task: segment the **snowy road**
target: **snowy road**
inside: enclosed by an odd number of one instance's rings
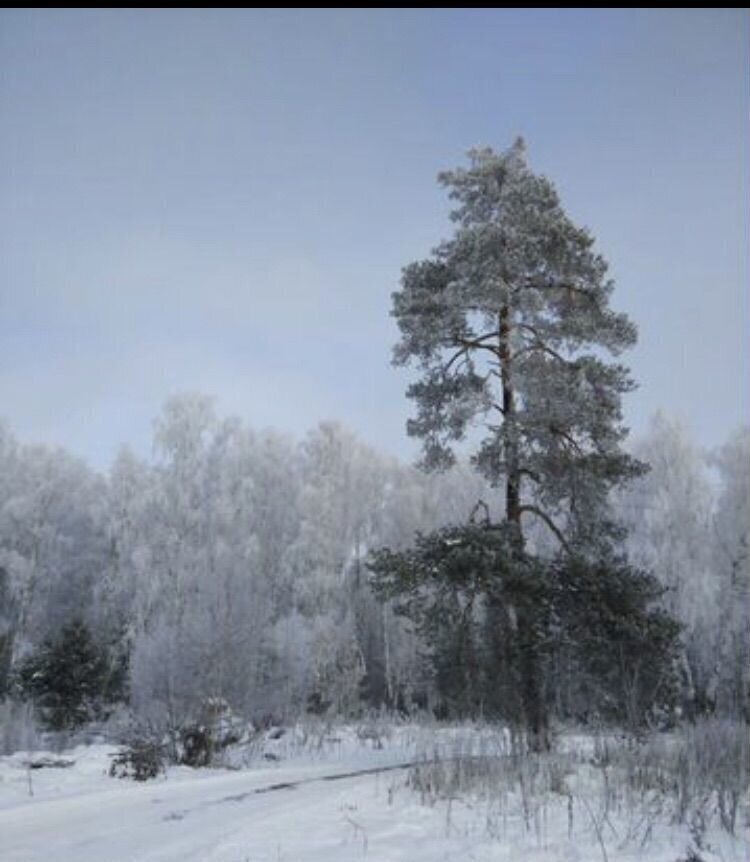
[[[24,752],[0,760],[0,862],[360,862],[555,862],[594,862],[603,858],[601,840],[606,841],[610,862],[669,862],[686,857],[692,839],[687,825],[653,822],[647,848],[641,840],[623,840],[633,821],[620,821],[601,834],[591,824],[600,797],[594,780],[585,771],[574,789],[578,800],[573,831],[566,799],[554,794],[535,807],[530,823],[521,796],[511,793],[485,805],[474,799],[430,800],[406,785],[407,765],[417,752],[396,744],[389,750],[350,747],[345,753],[326,752],[328,759],[311,762],[283,762],[235,771],[201,770],[170,766],[167,776],[141,784],[107,777],[111,747],[81,747],[66,753],[75,766],[27,773]],[[747,837],[735,839],[715,828],[710,834],[711,852],[701,851],[706,862],[743,862],[747,857]],[[28,777],[32,777],[34,796],[29,796]]]
[[[171,783],[167,781],[135,785],[119,782],[111,789],[80,794],[59,799],[26,802],[0,811],[0,858],[5,862],[159,862],[182,860],[209,862],[252,862],[360,858],[367,849],[374,829],[385,842],[379,859],[414,859],[414,847],[406,848],[398,835],[388,836],[388,798],[401,771],[392,769],[350,773],[321,766],[234,772]]]

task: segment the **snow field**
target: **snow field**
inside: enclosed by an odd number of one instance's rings
[[[334,725],[320,722],[259,734],[251,745],[237,747],[226,755],[233,768],[195,770],[170,766],[160,778],[140,784],[106,775],[114,745],[80,746],[51,756],[75,761],[71,767],[27,770],[27,752],[0,758],[0,860],[8,862],[140,862],[353,862],[360,859],[381,862],[416,862],[528,860],[532,862],[679,862],[695,849],[705,862],[746,862],[749,845],[745,813],[733,838],[713,820],[703,831],[696,848],[696,823],[674,823],[663,796],[655,791],[632,799],[618,782],[617,757],[602,753],[617,740],[572,733],[560,738],[559,753],[540,757],[514,757],[508,734],[484,725],[432,726],[378,722],[361,725]],[[388,769],[417,760],[418,767]]]

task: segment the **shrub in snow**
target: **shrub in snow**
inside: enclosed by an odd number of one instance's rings
[[[181,735],[182,747],[181,763],[195,767],[209,766],[218,752],[241,741],[247,730],[245,722],[234,715],[227,701],[218,697],[211,697],[203,700],[198,721],[184,728]]]
[[[129,778],[138,781],[144,781],[148,779],[157,777],[164,769],[165,757],[163,746],[152,740],[142,738],[131,741],[129,745],[113,756],[109,771],[110,777]]]

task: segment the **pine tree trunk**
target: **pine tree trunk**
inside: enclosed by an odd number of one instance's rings
[[[518,449],[518,442],[516,438],[515,413],[515,396],[511,374],[511,347],[510,342],[511,330],[510,309],[505,305],[500,312],[499,335],[499,354],[501,369],[503,421],[505,434],[505,450],[504,455],[507,466],[506,493],[506,519],[517,529],[519,550],[523,551],[523,539],[521,529],[520,494],[520,479]]]
[[[518,640],[520,692],[524,723],[528,744],[532,750],[539,751],[549,749],[549,723],[542,683],[543,671],[535,617],[535,608],[522,607],[516,609],[517,621],[515,636]],[[507,466],[506,490],[506,520],[515,528],[516,542],[515,555],[520,564],[524,556],[524,542],[521,524],[521,477],[516,424],[515,419],[516,403],[512,377],[512,350],[510,341],[512,329],[511,312],[507,305],[500,311],[499,332],[499,355],[501,367],[503,419],[505,434],[505,459]]]

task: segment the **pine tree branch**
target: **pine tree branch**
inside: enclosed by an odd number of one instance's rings
[[[453,342],[452,346],[460,345],[460,349],[449,359],[443,370],[445,372],[449,371],[455,361],[473,349],[480,349],[492,352],[495,355],[497,355],[497,349],[489,345],[482,343],[488,339],[498,337],[498,332],[489,332],[475,338],[467,339],[457,335],[452,336]]]
[[[531,325],[526,323],[518,322],[516,328],[523,330],[532,334],[536,340],[533,343],[527,344],[515,353],[514,358],[526,352],[538,349],[546,353],[568,368],[575,368],[577,361],[574,359],[567,358],[552,348],[546,343],[542,334],[537,327]]]
[[[463,339],[460,335],[456,334],[453,337],[457,342],[462,343],[465,341],[475,344],[486,341],[493,338],[498,338],[500,334],[498,331],[490,331],[490,332],[468,339]]]
[[[515,289],[528,288],[544,290],[565,291],[579,294],[585,298],[598,310],[600,310],[598,302],[591,290],[567,283],[553,283],[555,282],[544,283],[533,277],[527,277],[523,284]]]
[[[524,346],[514,353],[512,359],[514,360],[525,353],[537,350],[541,351],[549,355],[567,367],[572,364],[571,360],[566,359],[560,354],[542,342],[538,341]]]
[[[481,341],[468,339],[456,338],[456,343],[467,349],[478,349],[488,351],[492,353],[496,356],[498,355],[498,348],[482,343]]]
[[[571,550],[562,532],[545,512],[536,506],[527,504],[521,506],[519,511],[521,515],[526,512],[533,514],[540,518],[554,534],[562,546],[567,551]]]
[[[559,436],[564,440],[581,456],[586,455],[580,445],[571,435],[552,423],[548,425],[549,430],[555,435]]]
[[[443,368],[443,373],[447,373],[450,369],[456,360],[468,353],[469,347],[464,346],[460,349],[451,357],[447,363]]]

